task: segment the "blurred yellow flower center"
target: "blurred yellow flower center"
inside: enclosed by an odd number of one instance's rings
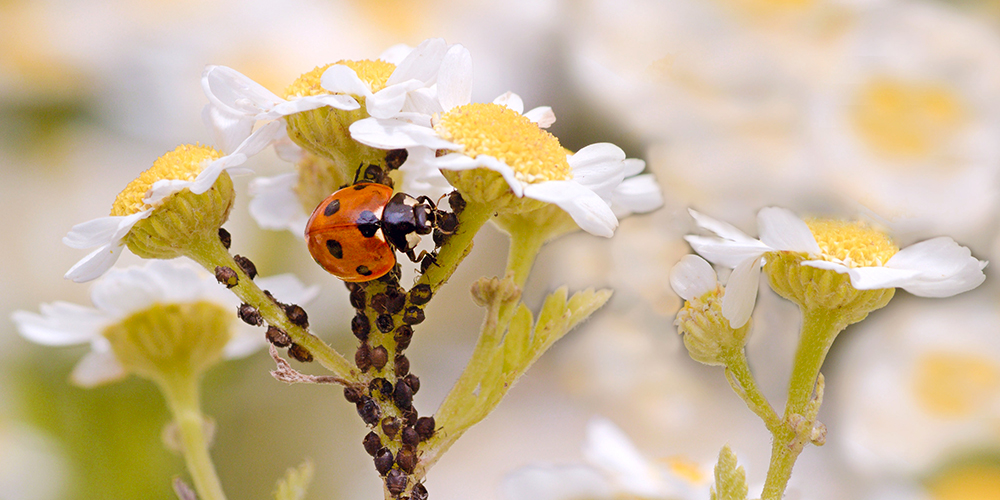
[[[685,480],[692,485],[701,485],[706,483],[708,479],[700,465],[684,457],[677,456],[664,459],[664,463],[671,473]]]
[[[396,68],[394,64],[379,60],[362,60],[358,61],[342,60],[337,62],[317,67],[301,76],[285,90],[285,99],[300,97],[331,94],[321,86],[321,78],[323,74],[331,65],[338,64],[346,66],[354,70],[359,78],[368,85],[373,93],[384,88],[389,77]]]
[[[463,154],[473,158],[484,154],[497,159],[513,169],[518,180],[529,184],[547,181],[572,179],[572,170],[567,160],[567,153],[555,136],[543,130],[523,115],[505,106],[491,103],[473,103],[454,108],[443,115],[433,127],[441,137],[464,147]]]
[[[821,249],[823,260],[840,262],[849,267],[879,267],[884,265],[899,249],[886,234],[869,226],[862,222],[858,222],[824,219],[814,219],[805,221]]]
[[[1000,498],[1000,468],[994,463],[980,463],[952,468],[945,472],[938,475],[927,482],[927,487],[933,500],[983,500]]]
[[[1000,393],[1000,367],[987,358],[973,354],[936,352],[927,354],[918,360],[912,382],[916,400],[928,413],[947,418],[966,417],[989,405]]]
[[[882,78],[873,80],[860,89],[850,120],[863,141],[876,152],[886,155],[905,158],[922,157],[937,151],[950,140],[967,118],[965,106],[960,97],[947,87],[936,84],[902,81]]]
[[[221,158],[223,154],[212,147],[188,144],[179,146],[174,150],[162,156],[155,161],[152,167],[141,173],[139,177],[131,182],[118,195],[111,209],[111,216],[124,216],[134,214],[150,207],[142,201],[146,194],[155,182],[162,180],[176,180],[193,181],[203,169],[208,162]]]

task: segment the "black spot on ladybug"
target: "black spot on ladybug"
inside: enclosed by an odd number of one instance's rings
[[[343,259],[343,249],[341,244],[337,240],[331,239],[326,240],[326,246],[329,253],[334,257],[338,259]]]
[[[408,153],[406,149],[395,149],[387,152],[385,159],[386,167],[390,169],[390,170],[399,168],[406,160],[408,156]]]
[[[381,222],[377,216],[372,212],[368,210],[364,210],[359,216],[356,222],[358,228],[364,238],[372,238],[380,227]]]
[[[360,265],[356,268],[356,272],[360,275],[365,276],[369,276],[374,273],[366,266],[362,265]]]
[[[354,190],[359,191],[365,189],[367,186],[367,184],[357,184],[353,186],[353,188]]]
[[[324,210],[324,215],[328,217],[333,215],[339,211],[340,207],[340,199],[335,199],[327,205]]]

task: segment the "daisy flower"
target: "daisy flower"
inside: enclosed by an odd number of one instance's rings
[[[429,157],[426,162],[434,168],[442,170],[445,176],[467,199],[493,205],[498,212],[526,213],[552,203],[567,213],[579,227],[592,234],[611,237],[619,222],[609,204],[616,189],[622,184],[626,168],[624,151],[612,144],[604,143],[590,145],[575,153],[568,153],[554,136],[543,130],[555,120],[550,108],[537,108],[523,114],[523,101],[515,94],[507,93],[490,103],[470,103],[471,90],[457,83],[446,91],[439,88],[438,101],[442,112],[434,115],[429,123],[400,119],[362,119],[351,126],[351,134],[357,141],[376,147],[388,149],[419,147],[449,151],[445,155]],[[483,169],[494,174],[484,177]]]
[[[24,311],[14,311],[13,319],[23,337],[42,345],[63,346],[89,343],[92,349],[74,368],[70,379],[80,386],[91,387],[121,378],[142,367],[129,366],[135,359],[120,359],[122,339],[116,333],[124,326],[126,330],[143,317],[153,317],[166,307],[203,305],[213,319],[207,323],[216,326],[220,320],[225,327],[221,332],[198,327],[160,337],[157,341],[171,343],[178,352],[187,349],[193,353],[213,341],[199,338],[214,334],[223,336],[218,354],[227,359],[246,357],[267,343],[261,330],[236,319],[235,312],[240,304],[240,300],[219,284],[213,275],[187,262],[154,260],[144,265],[112,270],[94,284],[91,292],[92,308],[62,301],[40,305],[41,314]],[[318,287],[306,287],[290,274],[257,279],[259,283],[283,301],[301,303],[312,299],[318,292]]]
[[[755,302],[760,267],[766,261],[771,263],[791,257],[790,265],[831,271],[848,276],[850,286],[857,290],[876,290],[901,288],[915,295],[927,297],[946,297],[976,288],[986,279],[982,270],[987,263],[974,258],[968,248],[959,245],[949,237],[940,237],[920,242],[900,250],[887,235],[862,223],[818,219],[806,222],[785,208],[769,207],[758,212],[759,239],[753,239],[732,226],[691,210],[691,214],[700,227],[715,233],[717,237],[689,235],[686,239],[696,251],[711,262],[734,269],[727,285],[727,293],[723,300],[723,314],[735,328],[741,326],[749,319]],[[778,293],[790,298],[783,290],[775,288]]]
[[[707,498],[712,477],[710,468],[678,458],[651,461],[643,456],[622,430],[605,418],[594,418],[587,424],[587,437],[583,449],[586,464],[530,466],[515,472],[504,481],[504,497],[508,500],[531,499],[548,500],[636,498],[641,499],[686,499]]]
[[[268,145],[267,133],[246,138],[232,154],[226,155],[209,146],[183,145],[157,159],[152,166],[129,184],[116,198],[110,216],[94,219],[74,226],[63,241],[68,246],[79,249],[99,247],[78,262],[64,276],[76,282],[89,281],[103,274],[116,262],[123,247],[131,240],[136,244],[130,247],[139,256],[155,258],[171,258],[177,256],[178,242],[167,242],[174,248],[173,255],[169,249],[155,246],[165,242],[158,240],[149,243],[143,248],[137,238],[129,238],[135,228],[159,210],[181,216],[175,221],[188,227],[174,229],[190,235],[194,227],[216,225],[211,230],[217,230],[227,218],[232,204],[232,184],[228,173],[243,173],[249,170],[239,168],[247,159]],[[280,124],[269,124],[261,129],[273,131]],[[191,212],[189,203],[197,203],[198,209]],[[160,235],[169,240],[171,235]],[[176,204],[189,204],[181,208]]]

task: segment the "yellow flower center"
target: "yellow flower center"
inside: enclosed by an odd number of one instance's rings
[[[663,460],[667,468],[676,476],[686,481],[690,484],[696,486],[701,485],[706,483],[708,479],[706,475],[699,464],[681,456],[669,457]]]
[[[860,89],[850,120],[863,141],[876,152],[889,156],[907,158],[922,157],[940,150],[955,134],[967,118],[966,108],[960,97],[947,87],[937,84],[904,81],[880,78],[872,81]]]
[[[440,136],[446,140],[460,144],[464,147],[463,154],[473,158],[483,154],[494,157],[513,169],[518,180],[528,184],[547,181],[572,179],[572,170],[567,160],[567,153],[556,138],[519,113],[505,106],[491,103],[473,103],[454,108],[443,115],[434,127]]]
[[[913,389],[918,403],[928,412],[937,416],[955,418],[966,417],[988,406],[1000,392],[1000,366],[985,357],[972,354],[936,352],[927,354],[918,360],[913,380]]]
[[[1000,498],[1000,467],[995,463],[977,463],[952,468],[928,481],[927,487],[934,500],[982,500]]]
[[[373,93],[384,88],[389,77],[396,68],[394,64],[379,60],[362,60],[358,61],[342,60],[337,62],[317,67],[301,76],[285,90],[285,99],[300,97],[331,94],[321,86],[321,78],[324,72],[331,66],[335,64],[343,65],[353,69],[359,78],[368,85]]]
[[[142,200],[154,183],[160,180],[178,180],[193,181],[203,169],[208,162],[221,158],[223,154],[212,147],[188,144],[179,146],[174,150],[162,156],[155,161],[152,167],[141,173],[139,177],[130,182],[118,195],[112,207],[111,216],[124,216],[134,214],[150,207]]]
[[[849,267],[879,267],[884,265],[899,249],[885,233],[873,228],[862,222],[857,222],[823,219],[814,219],[805,221],[821,249],[823,260],[840,262]]]

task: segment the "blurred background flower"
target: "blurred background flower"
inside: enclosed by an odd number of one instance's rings
[[[117,191],[176,144],[213,140],[201,121],[203,68],[210,63],[233,67],[276,93],[314,66],[381,53],[388,46],[438,37],[467,46],[473,55],[475,102],[514,90],[528,109],[549,104],[559,118],[549,130],[573,151],[593,142],[611,142],[646,162],[664,189],[665,208],[625,219],[611,240],[572,234],[544,249],[525,295],[530,305],[557,285],[614,287],[617,294],[597,318],[556,345],[525,377],[491,417],[469,432],[432,471],[426,485],[435,499],[499,498],[506,473],[537,462],[579,464],[588,419],[599,413],[616,423],[645,457],[684,456],[697,463],[710,463],[727,441],[746,465],[750,485],[762,483],[769,445],[765,429],[730,391],[720,371],[690,361],[671,323],[679,302],[666,283],[669,269],[688,250],[680,237],[692,230],[688,205],[751,233],[758,208],[778,204],[801,214],[867,216],[893,227],[901,245],[949,234],[981,259],[1000,259],[1000,8],[991,0],[561,0],[499,2],[450,0],[126,1],[9,0],[0,4],[0,204],[4,212],[0,296],[3,316],[57,300],[85,303],[89,289],[61,277],[83,254],[60,243],[73,223],[106,215]],[[825,369],[829,399],[819,417],[828,426],[830,445],[805,451],[791,483],[803,498],[954,498],[950,483],[996,485],[1000,407],[996,404],[1000,302],[992,266],[985,286],[961,297],[929,304],[904,295],[844,335]],[[27,343],[8,321],[0,330],[0,464],[20,463],[20,476],[0,475],[0,499],[172,498],[169,479],[182,470],[182,460],[160,445],[167,409],[145,381],[134,379],[84,392],[66,381],[85,349],[50,350]],[[336,390],[278,384],[266,372],[274,364],[263,354],[214,369],[205,379],[205,410],[218,424],[213,454],[230,498],[266,498],[283,471],[310,456],[318,469],[311,498],[375,498],[381,486],[360,443],[364,426]],[[408,355],[423,384],[414,404],[428,414],[443,398],[472,349],[481,314],[466,292],[473,278],[502,272],[506,237],[490,228],[479,235],[475,252],[431,305]],[[247,214],[247,178],[237,178],[237,206],[228,225],[235,252],[251,256],[263,275],[291,272],[323,289],[309,316],[316,332],[344,353],[353,349],[344,285],[314,266],[300,240],[286,231],[261,231]],[[785,388],[799,318],[794,307],[762,289],[747,350],[765,393],[778,405]],[[269,150],[247,162],[260,176],[291,172],[291,167]],[[126,254],[119,267],[139,260]]]

